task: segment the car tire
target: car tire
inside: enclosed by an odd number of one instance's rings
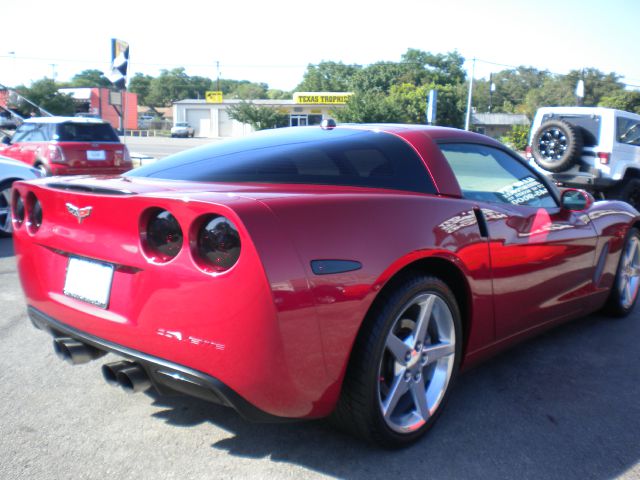
[[[561,120],[549,120],[540,126],[532,138],[532,153],[536,164],[545,170],[552,172],[560,172],[569,169],[577,160],[581,155],[583,144],[583,139],[580,130],[576,127],[565,121]]]
[[[620,257],[613,286],[609,297],[605,306],[605,313],[617,317],[623,317],[628,315],[633,309],[637,301],[638,293],[640,289],[640,231],[636,228],[630,228],[626,236],[623,248]]]
[[[0,237],[8,237],[12,235],[13,230],[11,216],[11,195],[12,181],[6,181],[1,183],[0,184]]]
[[[609,193],[608,198],[618,199],[627,202],[636,209],[640,211],[640,179],[636,178],[628,178],[627,180],[623,181],[621,185],[612,189]]]
[[[436,277],[419,275],[399,281],[390,291],[381,293],[368,315],[356,340],[344,380],[341,396],[331,418],[333,424],[359,437],[387,448],[398,448],[413,443],[428,431],[441,412],[455,378],[461,358],[462,335],[460,314],[456,299],[447,285]]]

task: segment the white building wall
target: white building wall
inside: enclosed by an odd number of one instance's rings
[[[173,105],[174,123],[187,122],[194,128],[196,136],[212,138],[224,138],[245,136],[253,132],[253,128],[249,125],[230,119],[226,111],[228,104],[211,104],[195,103],[177,103]],[[331,118],[330,111],[336,108],[335,106],[321,105],[308,105],[289,104],[285,105],[274,105],[274,108],[285,109],[289,114],[298,115],[322,115],[323,119]]]

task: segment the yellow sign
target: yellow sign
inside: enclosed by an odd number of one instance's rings
[[[221,91],[206,91],[205,94],[205,98],[207,103],[222,103],[223,101],[223,92]]]
[[[296,92],[293,97],[296,104],[330,104],[335,105],[342,104],[346,104],[348,100],[353,94],[352,92]]]

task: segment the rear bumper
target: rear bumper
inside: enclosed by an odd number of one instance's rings
[[[67,325],[29,305],[27,314],[36,328],[47,331],[54,337],[69,337],[102,351],[112,353],[139,364],[145,371],[157,391],[161,394],[167,395],[176,394],[184,394],[222,405],[234,408],[245,419],[256,422],[274,422],[291,421],[291,419],[270,414],[254,406],[218,379],[199,371],[107,341]]]
[[[588,190],[602,190],[607,189],[615,185],[616,181],[610,178],[601,177],[599,170],[593,169],[588,172],[572,173],[557,173],[547,174],[557,183],[559,183],[565,186],[580,188]]]

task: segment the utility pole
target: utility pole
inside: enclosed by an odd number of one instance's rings
[[[473,84],[475,72],[475,65],[476,61],[475,56],[472,61],[472,67],[471,76],[469,85],[466,116],[465,123],[465,130],[469,131],[470,127],[471,118],[472,98]]]
[[[491,113],[492,107],[492,95],[495,90],[495,86],[493,82],[492,75],[492,73],[490,73],[489,86],[489,106],[488,110],[490,114]]]
[[[52,67],[52,79],[55,81],[57,75],[56,74],[56,70],[57,64],[53,63],[49,65]]]
[[[217,80],[217,82],[216,90],[219,91],[220,91],[220,68],[219,66],[220,62],[216,61]]]

